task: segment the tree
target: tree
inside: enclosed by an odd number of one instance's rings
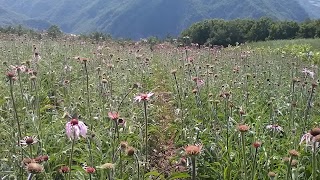
[[[57,25],[53,25],[49,27],[47,31],[49,37],[54,38],[56,38],[62,35],[63,33]]]

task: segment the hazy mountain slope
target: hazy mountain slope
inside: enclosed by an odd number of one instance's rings
[[[8,10],[21,13],[30,18],[42,19],[58,25],[66,32],[79,33],[93,31],[102,31],[110,33],[114,36],[119,37],[125,37],[136,38],[151,36],[158,36],[163,37],[169,34],[176,35],[182,30],[197,21],[210,18],[234,19],[237,18],[258,18],[262,16],[269,16],[277,19],[304,20],[310,16],[296,0],[219,0],[221,1],[213,0],[93,0],[89,1],[85,0],[25,0],[0,0],[0,5]]]
[[[27,17],[17,13],[13,12],[1,7],[0,5],[0,24],[6,25],[17,24],[22,23],[23,20],[27,18]]]
[[[307,11],[310,16],[311,17],[316,18],[320,18],[320,0],[298,0],[302,7]]]

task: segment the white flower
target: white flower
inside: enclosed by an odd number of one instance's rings
[[[313,80],[314,78],[315,73],[313,71],[309,70],[306,68],[305,68],[302,70],[302,74],[303,72],[305,76],[310,76]]]
[[[267,129],[279,132],[284,132],[282,127],[278,125],[274,124],[272,125],[267,125],[266,128]]]

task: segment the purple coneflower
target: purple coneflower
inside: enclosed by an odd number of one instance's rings
[[[84,137],[86,137],[87,131],[87,127],[83,122],[78,120],[79,119],[72,119],[72,120],[66,123],[66,134],[69,139],[78,139],[80,135]]]
[[[149,100],[152,95],[154,95],[154,93],[151,93],[151,92],[147,94],[142,93],[134,98],[136,102],[137,101],[140,102],[141,100],[144,101]]]
[[[20,139],[20,145],[27,146],[34,144],[38,142],[38,138],[37,140],[36,136],[28,136],[24,137],[21,141]]]

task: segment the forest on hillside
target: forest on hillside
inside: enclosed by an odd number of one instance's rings
[[[260,41],[271,40],[290,39],[301,38],[315,38],[320,37],[320,20],[307,20],[300,23],[293,21],[279,21],[273,20],[270,18],[264,17],[257,20],[245,19],[240,19],[232,20],[228,21],[220,19],[214,19],[206,20],[196,23],[192,25],[181,33],[181,37],[189,37],[184,41],[188,42],[197,43],[201,45],[206,45],[210,44],[215,45],[222,45],[226,46],[230,44],[233,45],[239,43]]]

